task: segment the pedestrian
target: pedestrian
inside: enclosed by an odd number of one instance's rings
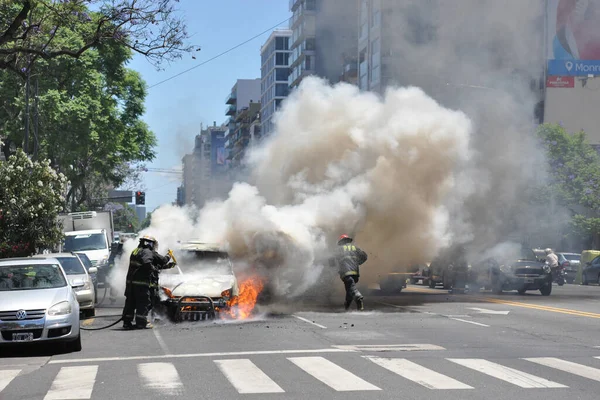
[[[134,327],[132,323],[135,317],[135,328],[141,329],[152,328],[152,324],[148,320],[148,314],[151,307],[151,287],[153,284],[155,269],[159,267],[163,267],[170,261],[170,256],[162,256],[158,254],[158,242],[154,237],[146,235],[140,238],[138,247],[131,253],[129,268],[127,273],[125,294],[126,300],[122,315],[124,329],[133,329]]]
[[[344,306],[347,311],[351,307],[352,301],[356,301],[357,309],[360,311],[364,310],[363,296],[357,288],[356,284],[358,283],[360,275],[359,266],[366,262],[368,257],[366,253],[358,247],[352,244],[353,239],[347,235],[343,234],[339,238],[337,243],[338,247],[336,251],[336,257],[332,261],[337,266],[339,275],[345,286],[346,294]]]

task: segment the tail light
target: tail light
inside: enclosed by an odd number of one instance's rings
[[[570,262],[569,261],[565,261],[562,266],[565,267],[566,267],[570,266]]]

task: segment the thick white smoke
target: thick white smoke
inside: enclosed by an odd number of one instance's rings
[[[338,236],[342,233],[355,234],[358,243],[373,257],[362,272],[368,279],[415,261],[431,258],[448,240],[448,213],[443,204],[450,194],[458,196],[465,191],[455,191],[456,175],[469,160],[470,121],[463,113],[444,108],[417,87],[390,89],[383,98],[364,92],[349,84],[340,84],[333,87],[318,78],[307,78],[285,103],[276,121],[277,134],[250,155],[254,186],[248,183],[236,183],[226,200],[210,202],[200,211],[196,223],[192,217],[193,210],[171,206],[161,207],[153,213],[151,226],[140,234],[156,235],[162,249],[176,248],[178,240],[194,239],[223,244],[235,258],[251,263],[270,249],[276,252],[276,266],[271,265],[269,280],[276,296],[299,296],[318,280]],[[135,246],[133,242],[126,247],[125,255]]]

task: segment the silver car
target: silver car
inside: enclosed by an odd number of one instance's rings
[[[67,276],[69,282],[76,294],[82,314],[87,318],[95,316],[95,291],[93,281],[82,262],[76,254],[72,253],[51,253],[49,254],[37,255],[32,258],[41,258],[45,259],[50,258],[57,259],[60,263]],[[98,272],[96,268],[91,267],[90,273]]]
[[[54,259],[14,258],[14,259],[0,259],[0,345],[23,343],[48,342],[63,342],[69,351],[81,351],[79,307],[75,292],[69,283],[66,275],[58,260]]]

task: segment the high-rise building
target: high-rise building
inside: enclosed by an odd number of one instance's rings
[[[192,153],[184,156],[182,160],[183,166],[183,187],[178,189],[178,203],[189,205],[192,204],[202,208],[206,202],[212,199],[225,197],[230,189],[231,184],[227,178],[227,163],[224,145],[224,135],[227,128],[223,126],[218,126],[216,124],[203,130],[195,138],[195,145]]]
[[[246,150],[250,144],[252,137],[256,134],[254,126],[252,134],[250,128],[260,115],[261,103],[250,103],[247,108],[245,107],[238,112],[235,118],[235,131],[228,136],[229,148],[229,157],[232,169],[238,169],[243,168],[243,162]]]
[[[225,114],[229,117],[225,124],[227,128],[224,135],[226,152],[230,152],[234,142],[229,138],[236,130],[237,127],[235,119],[240,110],[248,107],[252,103],[260,103],[261,93],[261,81],[260,77],[255,79],[238,79],[232,88],[231,92],[227,96],[225,102],[227,106]]]
[[[280,29],[273,32],[261,48],[261,108],[260,112],[261,128],[262,135],[269,135],[273,130],[273,123],[272,119],[275,112],[280,106],[282,101],[287,97],[289,90],[288,80],[289,72],[288,62],[289,58],[289,43],[292,31],[288,29]]]
[[[325,78],[332,83],[343,81],[354,82],[357,62],[358,3],[353,0],[290,0],[290,10],[294,13],[290,23],[292,34],[290,41],[290,58],[289,62],[290,72],[288,83],[291,88],[297,87],[305,76],[314,75]]]

